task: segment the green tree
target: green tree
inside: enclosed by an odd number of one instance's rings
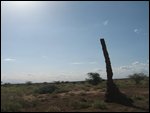
[[[99,73],[95,73],[91,72],[89,73],[87,73],[87,74],[89,78],[90,79],[86,79],[86,82],[87,80],[90,84],[94,85],[98,85],[101,81],[102,83],[102,78],[101,78]]]
[[[28,85],[32,85],[32,82],[30,81],[28,81],[24,84]]]
[[[135,73],[131,75],[129,75],[129,78],[133,80],[134,80],[136,84],[138,84],[147,77],[144,73]]]

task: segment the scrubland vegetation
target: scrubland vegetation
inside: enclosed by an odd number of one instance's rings
[[[115,79],[114,81],[121,91],[129,97],[133,99],[134,103],[134,107],[126,106],[120,104],[114,103],[108,103],[103,100],[105,100],[106,82],[105,80],[100,80],[100,82],[96,85],[92,82],[88,80],[84,81],[76,82],[64,82],[56,81],[52,83],[36,83],[28,82],[24,84],[5,84],[1,85],[1,112],[18,112],[16,111],[23,112],[66,112],[73,111],[77,112],[78,111],[83,112],[88,111],[92,112],[93,111],[101,111],[114,112],[118,111],[122,112],[149,111],[149,77],[146,77],[137,83],[132,79],[129,78],[125,79]]]

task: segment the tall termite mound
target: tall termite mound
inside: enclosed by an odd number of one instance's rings
[[[108,102],[115,102],[126,105],[131,106],[133,102],[130,98],[128,98],[125,94],[121,93],[119,89],[113,81],[113,73],[110,60],[109,56],[105,42],[105,41],[104,39],[100,39],[100,41],[101,43],[104,56],[106,65],[107,79],[107,89],[105,95],[105,101]]]

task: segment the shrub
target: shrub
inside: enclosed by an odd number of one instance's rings
[[[58,81],[54,81],[54,84],[60,84],[62,82]]]
[[[6,105],[2,105],[1,108],[1,112],[16,112],[21,111],[19,110],[23,107],[22,106],[19,102],[7,101],[8,102],[4,104]]]
[[[55,93],[64,93],[69,92],[69,90],[64,88],[57,88],[55,91]]]
[[[95,100],[92,106],[95,108],[103,109],[107,109],[106,103],[104,101],[100,101],[96,100],[96,102]]]
[[[129,75],[128,77],[135,81],[136,84],[138,84],[147,77],[144,73],[134,73],[133,75]]]
[[[35,90],[36,93],[43,94],[52,93],[57,89],[59,89],[54,85],[46,85],[44,86],[43,86]]]
[[[143,100],[145,98],[143,96],[135,95],[134,94],[133,99],[138,100]]]
[[[1,99],[1,112],[16,112],[20,111],[21,107],[22,109],[25,102],[20,96],[17,96],[19,95],[15,93],[10,91],[9,92],[7,91],[2,90],[4,91],[1,93],[2,98]]]
[[[95,73],[89,72],[91,73],[87,73],[88,77],[90,78],[85,80],[87,81],[91,84],[94,85],[98,85],[101,81],[102,83],[102,79],[99,74],[100,73]]]
[[[76,101],[72,103],[72,105],[74,109],[82,109],[90,107],[90,103],[81,101],[81,102]]]
[[[6,86],[6,87],[11,85],[11,83],[4,83],[3,87],[4,86]]]
[[[30,81],[28,81],[24,84],[28,85],[32,85],[32,82]]]
[[[61,109],[59,107],[55,106],[51,106],[45,111],[48,112],[61,112]]]
[[[43,84],[48,84],[48,82],[43,82]]]

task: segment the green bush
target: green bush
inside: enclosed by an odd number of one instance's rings
[[[19,102],[7,101],[7,103],[2,104],[1,108],[1,112],[16,112],[21,111],[19,110],[23,107],[22,106]]]
[[[87,74],[89,78],[90,79],[86,79],[87,82],[93,85],[97,85],[102,82],[102,78],[100,77],[99,73],[95,73],[92,72],[88,73]]]
[[[59,88],[55,90],[55,93],[64,93],[69,92],[69,90],[64,88]]]
[[[59,89],[54,85],[46,85],[44,86],[43,86],[35,90],[35,93],[43,94],[52,93],[57,89]]]
[[[32,85],[32,82],[30,81],[28,81],[24,84],[28,85]]]
[[[20,111],[20,110],[23,106],[23,105],[25,102],[19,95],[11,92],[8,93],[7,91],[4,93],[5,92],[1,93],[1,96],[4,98],[1,98],[1,112],[16,112]]]

